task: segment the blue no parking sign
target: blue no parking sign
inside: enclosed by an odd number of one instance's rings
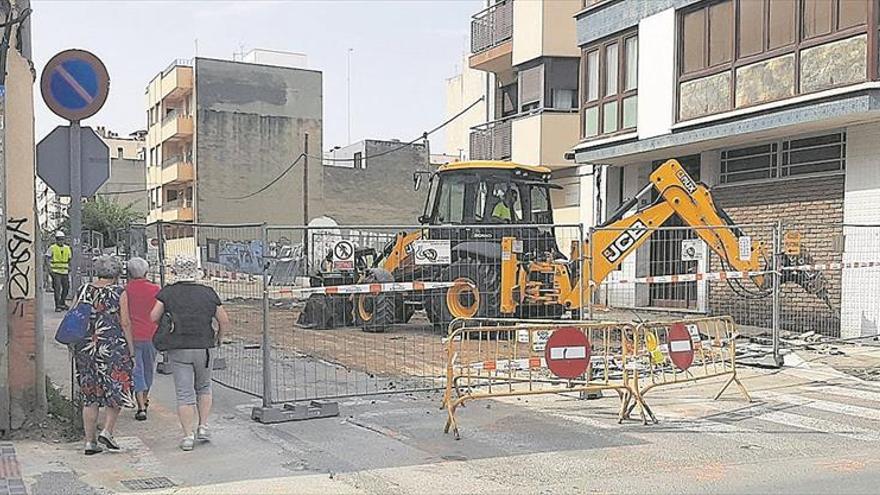
[[[109,78],[105,65],[93,54],[83,50],[72,49],[58,53],[48,62],[42,73],[41,80],[41,93],[48,107],[59,116],[72,121],[77,121],[93,116],[103,105],[109,92]]]

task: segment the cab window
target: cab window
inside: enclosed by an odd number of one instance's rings
[[[530,186],[530,221],[533,223],[552,223],[552,217],[549,198],[549,191],[546,187],[534,186]]]

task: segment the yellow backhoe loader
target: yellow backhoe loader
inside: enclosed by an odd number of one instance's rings
[[[770,270],[773,254],[770,246],[755,240],[747,258],[742,255],[739,243],[743,235],[723,210],[715,205],[708,187],[693,180],[676,160],[668,160],[650,174],[650,182],[638,194],[622,206],[587,240],[574,241],[567,256],[560,251],[555,233],[550,191],[550,168],[491,161],[460,162],[445,165],[429,176],[430,188],[423,215],[419,219],[424,228],[411,232],[401,232],[372,259],[371,267],[359,275],[361,283],[427,281],[452,282],[452,287],[424,292],[367,294],[350,296],[351,319],[367,331],[382,332],[391,324],[407,322],[417,307],[423,307],[434,326],[444,328],[453,318],[494,317],[551,318],[582,308],[596,287],[670,218],[676,215],[720,258],[724,271],[759,272],[748,280],[730,280],[732,290],[750,297],[765,297],[771,294],[772,277],[761,273]],[[796,283],[831,307],[824,277],[820,272],[782,271],[781,283]],[[450,259],[444,264],[417,263],[417,257],[425,255],[425,241],[442,241],[448,245]],[[779,266],[812,264],[803,247],[796,259],[779,254]],[[341,306],[313,300],[312,312]],[[631,213],[652,191],[656,191],[656,201]],[[423,176],[415,176],[417,189]]]

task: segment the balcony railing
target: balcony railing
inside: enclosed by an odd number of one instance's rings
[[[163,211],[170,211],[180,209],[188,208],[192,207],[192,200],[180,198],[172,201],[167,201],[163,203],[162,208]]]
[[[184,115],[177,109],[172,109],[165,114],[162,119],[161,123],[164,125],[170,122],[179,116]]]
[[[472,17],[471,30],[471,53],[477,53],[498,45],[512,38],[513,30],[513,0],[502,0],[476,14]]]
[[[169,156],[162,160],[162,167],[165,168],[175,165],[179,163],[192,163],[192,153],[187,153],[185,154],[178,154]]]
[[[171,62],[167,68],[163,70],[162,75],[163,77],[172,71],[176,67],[180,66],[189,67],[193,67],[193,59],[178,58]]]
[[[512,118],[509,117],[477,126],[471,128],[470,139],[470,157],[474,160],[507,160],[511,158],[512,130]]]

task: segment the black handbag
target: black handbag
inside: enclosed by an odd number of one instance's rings
[[[166,351],[171,349],[172,345],[174,329],[174,324],[172,315],[169,312],[165,311],[159,320],[157,330],[152,339],[153,346],[159,351]]]

